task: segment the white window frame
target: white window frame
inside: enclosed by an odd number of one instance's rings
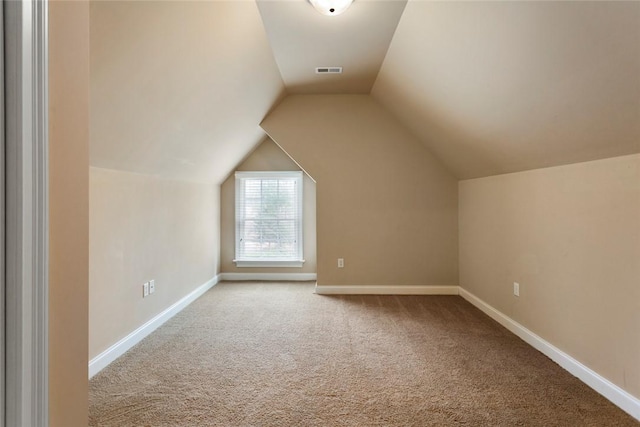
[[[235,256],[234,262],[237,267],[302,267],[304,263],[303,250],[303,171],[236,171],[235,176]],[[296,242],[299,259],[284,259],[280,260],[274,259],[241,259],[238,253],[240,245],[241,223],[244,219],[240,217],[238,206],[240,198],[243,197],[243,185],[242,181],[248,179],[282,179],[280,178],[293,179],[297,182],[297,214],[299,218],[296,231],[297,235]]]

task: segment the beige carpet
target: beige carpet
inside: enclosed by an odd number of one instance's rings
[[[458,296],[362,296],[334,297],[314,295],[311,284],[222,283],[218,285],[90,381],[90,426],[98,426],[488,426],[636,426],[640,424]]]

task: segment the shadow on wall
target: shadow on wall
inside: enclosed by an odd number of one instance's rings
[[[221,193],[220,240],[221,273],[273,273],[296,274],[303,273],[307,274],[316,273],[317,264],[316,259],[316,184],[312,178],[305,173],[303,177],[303,233],[304,245],[303,250],[305,262],[303,267],[286,268],[282,267],[274,268],[238,268],[233,261],[235,254],[235,178],[232,172],[221,185]],[[233,171],[297,171],[302,169],[272,140],[267,138],[249,155]]]
[[[321,184],[317,189],[317,280],[319,285],[434,286],[457,285],[457,180],[413,135],[371,97],[367,95],[290,95],[260,124],[267,134]],[[344,258],[344,268],[338,268],[336,260]]]

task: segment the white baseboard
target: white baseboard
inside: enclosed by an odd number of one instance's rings
[[[220,281],[220,274],[213,278],[190,293],[141,326],[119,341],[97,356],[89,361],[89,378],[91,378],[146,337],[171,318],[214,286]]]
[[[640,421],[640,400],[619,387],[540,337],[471,293],[460,287],[458,294],[513,333],[557,363],[563,368],[636,419]]]
[[[232,272],[230,273],[220,273],[221,281],[312,281],[317,279],[316,273],[236,273]]]
[[[314,293],[324,295],[458,295],[458,286],[402,286],[366,285],[329,286],[316,285]]]

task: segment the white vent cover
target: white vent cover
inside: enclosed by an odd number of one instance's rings
[[[316,67],[315,71],[317,75],[318,74],[342,74],[342,67]]]

